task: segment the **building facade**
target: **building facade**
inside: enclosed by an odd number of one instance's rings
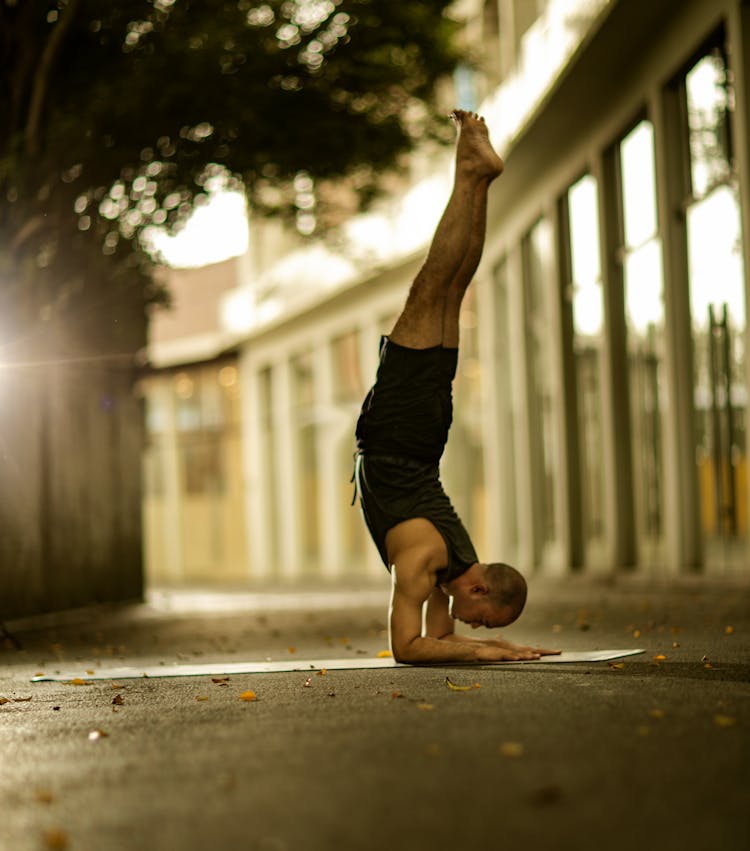
[[[461,317],[462,338],[453,427],[443,464],[443,479],[484,560],[508,560],[527,572],[557,575],[628,570],[654,576],[735,574],[748,571],[747,395],[746,314],[750,241],[750,4],[741,0],[490,0],[462,4],[472,45],[482,45],[484,72],[456,76],[458,105],[484,113],[494,142],[506,159],[506,172],[491,190],[486,251]],[[304,247],[259,226],[235,288],[221,297],[220,322],[236,342],[241,469],[237,484],[244,520],[245,557],[239,572],[249,581],[363,580],[383,573],[351,495],[353,432],[359,406],[376,373],[379,336],[391,329],[449,191],[449,156],[442,151],[416,159],[410,191],[349,225],[335,252],[321,243]]]

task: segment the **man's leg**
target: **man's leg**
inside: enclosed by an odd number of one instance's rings
[[[484,121],[469,113],[458,110],[453,114],[460,128],[456,156],[456,167],[453,191],[436,231],[425,263],[412,284],[404,309],[389,336],[393,342],[411,348],[427,348],[444,344],[444,329],[446,308],[449,300],[456,311],[479,261],[483,244],[486,215],[486,194],[490,182],[502,172],[503,163],[491,146]],[[457,346],[457,312],[455,340]],[[450,317],[450,328],[454,324]]]
[[[471,234],[466,254],[446,293],[443,323],[442,345],[446,348],[459,348],[459,317],[462,300],[479,264],[483,251],[486,231],[487,193],[490,181],[487,180],[477,186],[474,196],[474,203],[472,209],[472,223]]]

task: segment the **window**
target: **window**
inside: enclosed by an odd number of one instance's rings
[[[604,533],[604,460],[603,456],[601,374],[601,354],[603,342],[603,301],[600,256],[597,183],[591,175],[585,175],[570,188],[567,194],[570,258],[570,282],[572,291],[573,345],[575,366],[579,452],[582,499],[582,524],[584,540],[588,541],[602,537]]]

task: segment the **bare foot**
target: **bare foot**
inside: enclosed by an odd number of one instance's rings
[[[502,160],[492,147],[484,119],[476,114],[456,109],[451,115],[459,127],[459,134],[456,153],[456,168],[484,179],[492,180],[500,175],[505,167]]]

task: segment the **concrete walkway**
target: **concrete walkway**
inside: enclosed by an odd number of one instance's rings
[[[750,583],[682,582],[674,586],[571,580],[533,584],[526,614],[504,633],[511,639],[577,650],[642,646],[647,654],[617,663],[436,668],[245,675],[218,682],[209,677],[129,680],[78,685],[28,682],[36,673],[64,667],[252,659],[371,657],[386,647],[385,616],[388,588],[337,592],[217,593],[154,591],[146,605],[105,609],[7,625],[21,649],[7,639],[0,652],[0,754],[0,850],[65,849],[73,851],[208,851],[215,848],[275,851],[491,849],[745,851],[750,847]],[[453,682],[469,690],[451,690],[445,676]]]

